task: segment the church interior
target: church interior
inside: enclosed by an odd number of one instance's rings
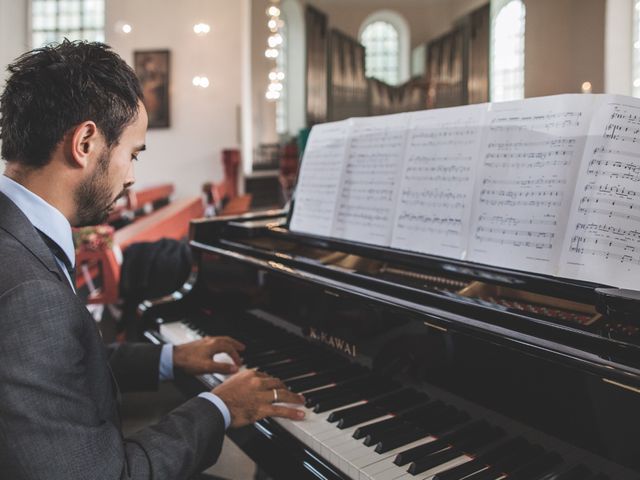
[[[282,380],[287,390],[305,395],[307,418],[299,423],[270,417],[227,432],[219,459],[195,479],[618,480],[640,478],[639,418],[640,396],[640,220],[635,186],[640,175],[640,0],[78,0],[0,0],[0,93],[11,76],[7,66],[25,52],[65,39],[107,43],[133,70],[141,84],[148,121],[144,151],[135,165],[135,184],[118,202],[103,225],[74,228],[76,292],[92,315],[106,343],[131,341],[175,345],[209,336],[228,335],[246,344],[245,366]],[[157,421],[188,398],[225,382],[220,374],[178,374],[157,392],[123,393],[120,407],[125,437]]]

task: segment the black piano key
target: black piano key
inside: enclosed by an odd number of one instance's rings
[[[394,461],[396,465],[401,466],[440,451],[448,447],[451,443],[460,438],[467,435],[472,435],[477,431],[487,426],[486,422],[480,421],[476,421],[458,428],[444,435],[440,438],[432,442],[412,448],[397,455]]]
[[[380,453],[385,453],[396,448],[403,446],[427,436],[427,432],[419,428],[414,428],[413,430],[404,432],[386,439],[382,439],[375,447],[375,452]]]
[[[532,461],[541,456],[544,452],[543,448],[538,445],[527,445],[526,448],[518,450],[511,455],[503,457],[495,461],[492,465],[499,471],[509,472],[528,464]]]
[[[379,433],[402,424],[411,424],[418,417],[423,417],[429,415],[436,415],[447,408],[441,401],[434,401],[420,406],[411,408],[401,412],[395,418],[380,421],[359,428],[353,433],[353,438],[358,439],[375,435]]]
[[[461,480],[475,473],[480,472],[489,468],[485,463],[473,460],[439,473],[432,478],[432,480]]]
[[[352,389],[348,389],[335,395],[322,399],[315,404],[313,411],[317,413],[320,413],[354,403],[358,401],[368,401],[386,391],[393,388],[397,384],[389,383],[382,383],[378,384],[370,385],[365,388]]]
[[[509,474],[509,478],[515,480],[533,480],[538,478],[543,474],[556,467],[562,463],[563,459],[560,455],[554,452],[548,452],[530,463],[512,471]]]
[[[288,364],[273,368],[269,369],[264,369],[263,371],[276,378],[285,379],[297,377],[306,373],[310,373],[315,371],[315,368],[303,361],[293,361]]]
[[[404,389],[390,393],[384,393],[380,396],[373,399],[366,404],[346,408],[334,411],[327,419],[331,422],[339,422],[343,420],[351,426],[366,420],[368,415],[375,414],[379,412],[390,412],[397,409],[405,408],[419,402],[423,402],[425,397],[417,395],[417,393],[408,389]]]
[[[345,380],[335,385],[313,391],[304,395],[306,400],[305,405],[309,408],[314,407],[319,401],[331,398],[336,397],[346,392],[352,392],[358,389],[373,385],[380,381],[378,377],[369,374],[353,379]]]
[[[461,456],[461,452],[456,449],[452,448],[443,450],[411,463],[407,471],[412,475],[416,475],[443,464]]]
[[[578,465],[563,469],[562,471],[557,471],[551,472],[543,476],[540,480],[583,480],[587,479],[591,477],[592,473],[586,466],[582,465]]]
[[[413,425],[409,424],[405,422],[401,422],[391,428],[386,429],[377,431],[373,433],[368,434],[363,442],[365,446],[374,446],[378,444],[385,439],[389,439],[404,433],[413,431],[417,428]]]
[[[297,393],[322,387],[338,382],[344,381],[350,379],[354,379],[363,376],[365,372],[363,368],[357,367],[359,368],[347,368],[333,369],[322,372],[320,372],[316,375],[303,378],[285,381],[285,385],[292,391]]]
[[[542,447],[537,445],[533,446],[526,442],[523,449],[521,443],[516,449],[507,455],[496,460],[489,468],[467,476],[464,480],[494,480],[498,478],[506,477],[508,471],[528,463],[533,459],[539,456],[543,451]]]
[[[496,446],[488,447],[478,452],[475,456],[474,460],[453,468],[447,470],[437,474],[432,480],[460,480],[476,472],[489,468],[489,465],[493,463],[500,458],[511,456],[519,450],[522,450],[529,445],[522,437],[517,438],[508,440]]]
[[[424,472],[453,459],[461,456],[467,452],[475,450],[483,445],[486,445],[494,441],[502,432],[500,429],[488,427],[485,423],[485,426],[481,426],[479,430],[476,430],[465,435],[461,439],[460,446],[452,446],[448,449],[439,451],[422,457],[416,461],[412,462],[408,470],[409,473],[416,474]]]
[[[464,478],[464,480],[494,480],[503,478],[508,479],[507,475],[500,471],[496,469],[492,468],[488,468],[483,470],[479,471]]]
[[[365,422],[371,421],[389,414],[388,412],[379,408],[375,408],[369,411],[351,415],[347,418],[341,418],[337,423],[337,427],[340,429],[346,429]]]
[[[383,420],[361,427],[357,428],[354,432],[352,436],[355,439],[361,439],[366,437],[374,433],[388,429],[396,427],[404,422],[403,420],[397,417]]]

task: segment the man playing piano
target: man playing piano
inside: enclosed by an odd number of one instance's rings
[[[154,388],[160,380],[172,378],[174,368],[193,373],[237,371],[243,345],[231,338],[207,338],[182,346],[124,345],[106,350],[92,318],[76,295],[72,284],[74,259],[71,226],[90,225],[104,221],[116,201],[134,182],[133,162],[144,148],[148,116],[141,101],[142,93],[134,73],[119,56],[100,43],[67,42],[26,53],[9,67],[10,76],[0,99],[0,132],[6,169],[0,180],[0,353],[0,477],[13,479],[186,479],[214,462],[220,450],[226,428],[245,425],[267,416],[302,418],[296,409],[271,404],[275,397],[284,402],[301,403],[303,399],[285,389],[279,380],[248,370],[237,374],[218,387],[184,403],[158,423],[125,439],[121,433],[117,402],[119,391]],[[237,366],[215,363],[211,357],[220,351],[231,355]]]

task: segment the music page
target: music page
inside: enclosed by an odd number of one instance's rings
[[[291,230],[306,233],[327,236],[331,236],[340,181],[345,160],[347,144],[351,127],[352,119],[343,121],[320,124],[313,127],[303,157],[295,194],[295,204],[290,226]]]
[[[607,95],[601,97],[601,103],[594,113],[577,182],[558,275],[627,288],[638,289],[640,285],[640,99]]]
[[[343,175],[337,202],[333,236],[354,241],[386,246],[390,244],[397,195],[409,118],[407,114],[355,118],[349,139]]]
[[[423,111],[412,113],[406,145],[404,163],[391,245],[395,248],[461,259],[465,257],[478,152],[481,147],[482,133],[487,104]]]
[[[563,95],[527,100],[492,104],[487,115],[484,147],[480,154],[480,164],[475,188],[468,259],[475,262],[546,274],[556,273],[576,177],[583,150],[595,97],[584,95]]]

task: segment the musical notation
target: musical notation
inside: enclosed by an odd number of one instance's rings
[[[446,255],[460,258],[464,256],[476,169],[475,161],[482,137],[485,106],[472,106],[414,113],[405,151],[403,176],[399,195],[391,247],[439,255]]]
[[[560,269],[561,274],[614,285],[627,284],[632,281],[636,282],[640,271],[640,206],[637,202],[640,178],[640,102],[625,98],[626,103],[614,102],[605,102],[594,115],[590,134],[585,147],[585,157],[575,190],[572,213],[568,226]]]
[[[384,118],[375,117],[354,119],[345,159],[345,164],[341,192],[337,200],[334,234],[342,238],[359,241],[366,239],[367,242],[382,245],[389,245],[396,201],[395,194],[398,190],[402,165],[400,160],[404,151],[408,124],[408,116],[392,116]]]
[[[320,125],[314,128],[310,136],[301,167],[295,199],[296,205],[291,223],[291,229],[314,234],[327,236],[331,234],[334,219],[336,198],[338,194],[344,156],[346,149],[350,125],[348,121]]]
[[[483,150],[477,191],[475,196],[476,212],[473,220],[469,259],[474,261],[551,274],[561,246],[557,240],[563,236],[564,223],[570,207],[571,197],[567,192],[571,191],[582,152],[583,139],[587,136],[591,103],[588,99],[573,97],[557,104],[547,98],[533,99],[526,102],[500,106],[489,112],[486,145]]]

